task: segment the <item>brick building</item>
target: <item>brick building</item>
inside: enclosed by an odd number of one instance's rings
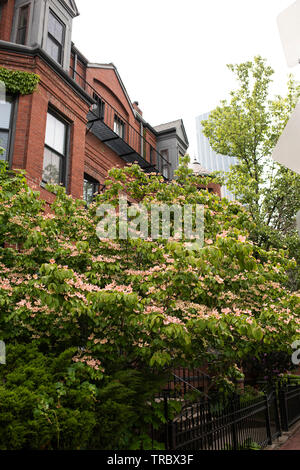
[[[185,154],[189,144],[182,119],[154,127],[146,122],[137,102],[132,103],[116,67],[112,64],[94,64],[89,62],[72,43],[72,22],[79,14],[74,0],[0,0],[0,66],[10,69],[37,73],[41,78],[37,89],[33,94],[21,96],[7,94],[5,101],[0,104],[0,144],[6,151],[0,158],[7,160],[11,168],[25,169],[29,184],[40,190],[42,197],[51,203],[53,196],[45,190],[45,184],[51,182],[64,185],[68,193],[77,198],[84,198],[89,202],[95,192],[100,191],[110,169],[116,166],[123,167],[128,163],[137,162],[147,172],[159,171],[166,179],[171,179],[178,164],[178,157]]]
[[[195,159],[192,165],[192,169],[194,174],[198,176],[201,176],[205,178],[210,178],[211,176],[211,171],[208,170],[201,166],[201,164]],[[220,184],[212,182],[210,182],[205,186],[203,185],[199,186],[199,189],[205,189],[209,191],[207,192],[213,193],[217,195],[221,198],[222,197],[221,192],[222,188]]]

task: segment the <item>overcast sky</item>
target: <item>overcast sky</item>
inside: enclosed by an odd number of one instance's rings
[[[203,113],[214,109],[235,85],[232,75],[226,68],[227,63],[238,63],[248,60],[259,54],[266,58],[271,66],[275,69],[274,92],[284,93],[288,73],[293,72],[296,78],[300,80],[300,66],[288,69],[279,36],[276,20],[279,13],[294,2],[293,0],[117,0],[110,1],[96,0],[75,0],[81,15],[74,20],[73,39],[77,47],[91,62],[106,63],[113,62],[117,68],[132,101],[138,101],[144,117],[152,126],[180,118],[184,121],[190,143],[189,152],[191,156],[197,155],[195,121],[195,117]]]

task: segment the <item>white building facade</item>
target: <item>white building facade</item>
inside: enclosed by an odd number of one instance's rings
[[[214,151],[210,145],[208,138],[204,136],[203,132],[202,121],[208,119],[210,113],[205,113],[196,117],[196,129],[197,139],[198,159],[200,164],[206,169],[210,171],[216,171],[227,172],[230,170],[230,166],[237,164],[238,161],[237,158],[222,155],[218,154]],[[234,196],[228,189],[225,185],[222,188],[222,197],[225,197],[231,200],[234,200]]]

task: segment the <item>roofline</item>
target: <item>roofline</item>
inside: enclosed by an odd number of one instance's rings
[[[186,141],[189,147],[189,142],[187,134],[185,128],[182,117],[180,120],[181,120],[181,123],[183,130]]]
[[[71,52],[74,51],[78,56],[81,61],[87,66],[87,65],[89,62],[88,60],[81,52],[76,46],[74,42],[72,40],[71,45]]]
[[[71,2],[74,6],[74,10],[70,8],[70,6],[63,0],[59,0],[59,1],[64,8],[67,9],[67,10],[73,18],[78,17],[80,14],[76,4],[74,0],[70,0]],[[74,14],[75,11],[75,16]]]
[[[55,72],[78,94],[79,94],[82,99],[89,104],[93,104],[95,102],[93,98],[80,87],[72,77],[56,62],[39,46],[32,46],[34,47],[20,45],[0,40],[0,50],[6,50],[17,53],[33,56],[33,57],[37,56],[44,60],[51,69]]]
[[[135,117],[135,114],[133,106],[128,93],[122,80],[116,66],[112,63],[106,64],[92,63],[88,63],[87,66],[89,68],[95,68],[113,70],[115,71],[117,77],[123,91],[132,111],[132,112]]]
[[[176,127],[172,127],[170,128],[164,129],[160,131],[156,129],[156,131],[158,135],[162,135],[167,134],[171,132],[177,132],[177,128]],[[189,146],[189,142],[182,119],[180,119],[183,130],[184,136],[186,140],[185,142],[177,135],[178,139],[185,144],[187,144],[187,149]],[[161,125],[168,124],[169,123],[165,123]],[[170,122],[174,122],[176,121],[172,121]],[[159,126],[154,126],[157,127]]]
[[[171,127],[173,128],[169,128],[161,130],[162,131],[156,130],[156,131],[159,135],[166,134],[172,132],[177,131],[176,127]]]
[[[179,135],[177,133],[177,129],[175,128],[170,128],[170,129],[159,132],[155,131],[157,132],[157,137],[164,136],[175,132],[177,140],[180,142],[183,147],[186,147],[186,151],[189,147],[189,142],[187,142],[183,141]]]
[[[143,124],[143,126],[148,128],[155,136],[158,136],[158,133],[155,128],[150,125],[146,120],[134,109],[135,118]]]

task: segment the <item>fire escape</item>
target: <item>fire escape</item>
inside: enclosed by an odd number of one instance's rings
[[[95,136],[103,143],[113,150],[115,153],[127,163],[138,163],[141,168],[146,172],[156,172],[164,175],[168,174],[168,168],[170,164],[151,144],[144,135],[139,132],[109,103],[77,72],[71,67],[71,72],[74,80],[93,98],[95,102],[88,114],[87,133],[91,132]]]

